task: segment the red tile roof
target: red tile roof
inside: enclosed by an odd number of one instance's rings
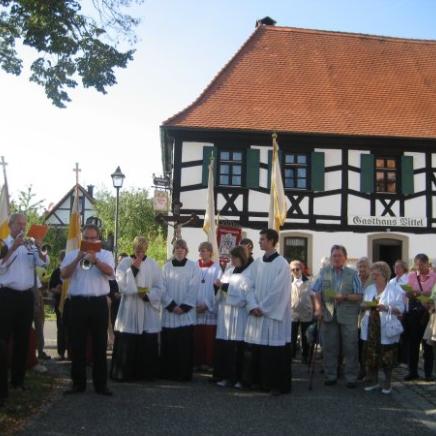
[[[194,103],[163,123],[164,127],[223,129],[352,135],[385,136],[420,138],[436,138],[436,41],[403,39],[387,37],[260,25],[237,53],[219,73]]]

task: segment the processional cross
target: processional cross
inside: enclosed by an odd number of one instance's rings
[[[76,185],[80,184],[79,183],[79,174],[81,171],[81,169],[79,167],[79,163],[76,162],[75,164],[75,168],[73,170],[76,174]]]
[[[157,222],[166,224],[169,226],[174,228],[174,234],[171,242],[172,246],[177,240],[182,239],[182,227],[195,222],[198,220],[198,216],[196,214],[186,215],[184,216],[180,215],[180,211],[183,204],[180,202],[173,202],[173,215],[167,215],[159,214],[155,217]],[[170,224],[172,222],[175,224]]]

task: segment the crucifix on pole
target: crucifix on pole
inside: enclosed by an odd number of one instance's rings
[[[198,219],[198,215],[194,214],[182,216],[180,212],[183,205],[181,202],[177,201],[173,203],[173,215],[168,215],[158,214],[155,219],[158,223],[165,224],[169,226],[174,228],[174,234],[171,242],[172,246],[177,240],[182,239],[182,227],[187,225],[191,223],[195,223]]]

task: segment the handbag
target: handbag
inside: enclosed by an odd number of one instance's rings
[[[392,312],[390,307],[386,316],[385,327],[385,333],[386,337],[391,338],[401,335],[402,332],[403,334],[404,329],[402,324],[398,318],[394,314],[393,316]]]

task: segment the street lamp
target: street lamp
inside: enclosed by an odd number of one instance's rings
[[[112,182],[113,180],[113,185],[116,190],[116,204],[115,219],[114,250],[115,262],[117,265],[118,247],[118,240],[119,204],[119,192],[122,187],[125,176],[121,171],[119,165],[115,171],[115,172],[111,174]]]

